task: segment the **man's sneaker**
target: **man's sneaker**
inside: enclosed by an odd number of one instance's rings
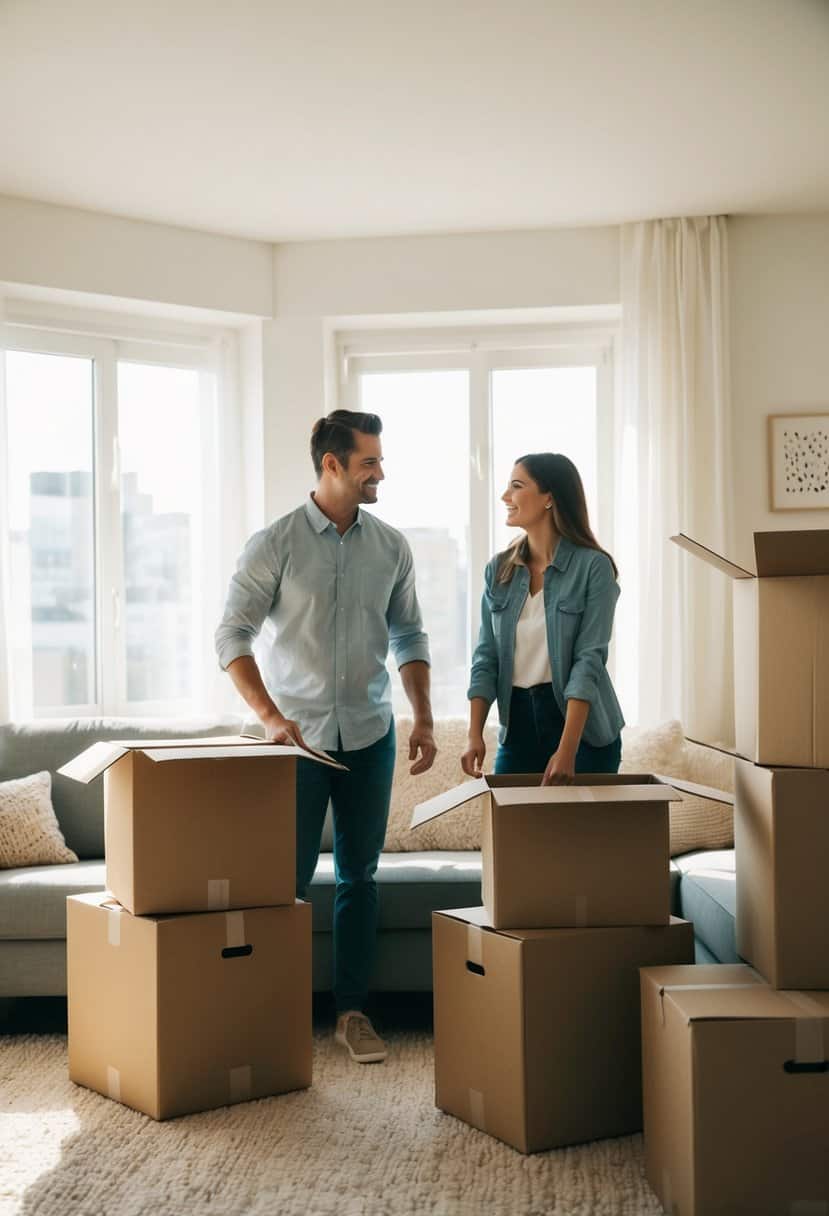
[[[376,1033],[368,1017],[359,1012],[347,1012],[338,1018],[335,1034],[335,1040],[346,1048],[354,1061],[361,1063],[371,1063],[385,1060],[387,1053],[386,1044]]]

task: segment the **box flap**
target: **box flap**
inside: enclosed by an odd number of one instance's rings
[[[410,824],[410,830],[447,812],[483,794],[490,792],[490,787],[485,776],[475,780],[464,783],[415,806]]]
[[[660,803],[682,801],[684,796],[669,784],[654,783],[637,785],[557,785],[522,787],[500,787],[491,791],[493,798],[499,806],[533,805],[552,805],[571,804],[576,802],[627,803],[656,802]]]
[[[277,756],[300,757],[345,771],[345,767],[323,753],[283,744],[252,743],[248,745],[236,743],[210,747],[202,746],[193,747],[187,746],[141,749],[147,757],[156,762],[175,760],[232,758],[260,756],[272,757]]]
[[[802,530],[759,532],[754,535],[757,571],[760,576],[771,577],[822,575],[829,574],[829,530]]]
[[[664,986],[661,990],[663,1000],[670,1000],[680,1011],[688,1022],[723,1020],[786,1020],[808,1018],[829,1019],[829,993],[815,992],[803,993],[775,990],[765,985],[744,981],[733,984]]]
[[[129,746],[116,742],[100,741],[92,745],[57,770],[59,774],[81,783],[87,784],[122,757],[130,750]]]
[[[676,790],[695,796],[714,801],[733,805],[735,800],[734,793],[712,787],[709,787],[677,778],[659,774],[654,774],[659,781],[669,785]]]
[[[752,573],[729,561],[712,550],[688,537],[683,532],[670,538],[673,543],[734,579],[744,579],[756,577]]]

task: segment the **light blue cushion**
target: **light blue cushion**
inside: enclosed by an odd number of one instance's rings
[[[695,935],[719,963],[735,963],[741,961],[736,951],[736,870],[734,849],[724,850],[709,850],[682,855],[673,859],[682,874],[680,882],[680,915],[694,923]]]

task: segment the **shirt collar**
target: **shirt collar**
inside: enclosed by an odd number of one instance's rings
[[[305,505],[306,514],[312,526],[317,534],[321,534],[330,526],[334,527],[333,523],[325,513],[319,507],[310,493],[308,499]],[[358,506],[356,517],[353,526],[362,526],[362,511]]]
[[[574,545],[566,538],[562,536],[559,540],[551,565],[556,569],[562,572],[566,570],[570,562]]]

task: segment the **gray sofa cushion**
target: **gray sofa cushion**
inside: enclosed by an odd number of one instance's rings
[[[70,895],[103,890],[105,886],[105,864],[103,859],[70,864],[38,866],[0,870],[0,939],[51,939],[66,938],[66,898]]]
[[[680,882],[680,915],[694,923],[695,935],[719,963],[732,963],[741,961],[736,951],[736,874],[734,849],[697,852],[683,855],[674,859],[682,875]]]
[[[479,851],[439,852],[385,853],[381,855],[376,877],[379,901],[379,926],[381,930],[430,929],[432,910],[476,906],[481,904],[481,857]],[[321,854],[315,875],[307,896],[313,907],[313,927],[316,932],[331,931],[335,886],[333,854]]]
[[[58,720],[0,725],[0,782],[47,769],[53,774],[53,805],[67,844],[82,859],[99,859],[104,853],[103,803],[103,778],[97,778],[87,786],[55,774],[56,770],[95,741],[122,738],[168,738],[237,733],[241,724],[239,718],[186,720],[171,727],[170,720],[92,718]]]

